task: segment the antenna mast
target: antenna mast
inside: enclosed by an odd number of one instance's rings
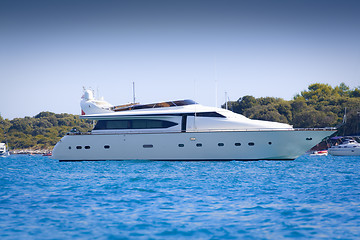
[[[218,90],[217,74],[217,60],[215,56],[214,61],[214,72],[215,88],[215,107],[218,107],[218,94],[217,96]]]
[[[225,109],[228,110],[228,99],[227,92],[225,92]]]
[[[133,103],[136,103],[135,94],[135,84],[133,81]]]

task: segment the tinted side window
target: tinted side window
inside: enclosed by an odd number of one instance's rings
[[[161,120],[143,119],[136,119],[132,120],[99,120],[96,125],[94,129],[94,130],[113,129],[150,129],[163,128],[167,128],[178,125],[178,124],[173,122]]]
[[[198,112],[200,113],[196,113],[196,116],[201,117],[217,117],[224,118],[226,117],[216,112]]]
[[[130,128],[135,129],[143,129],[147,128],[147,123],[146,121],[148,120],[132,120],[132,127]]]
[[[129,122],[125,120],[126,121],[106,121],[106,129],[127,129],[129,126]]]

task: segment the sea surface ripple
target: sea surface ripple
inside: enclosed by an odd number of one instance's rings
[[[18,155],[0,159],[0,239],[360,239],[360,157],[303,156],[293,161],[263,161],[243,162],[239,161],[221,162],[115,161],[93,162],[61,162],[40,156],[24,156]]]

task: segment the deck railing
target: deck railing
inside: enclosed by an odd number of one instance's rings
[[[280,128],[273,129],[269,128],[249,129],[206,129],[188,130],[185,132],[180,131],[182,130],[174,131],[159,131],[155,130],[151,131],[136,131],[114,130],[104,130],[100,132],[69,132],[65,135],[112,135],[135,134],[161,134],[184,133],[194,133],[217,132],[260,132],[283,131],[335,131],[338,129],[334,128],[329,128],[294,128],[293,129],[289,128],[279,129]]]

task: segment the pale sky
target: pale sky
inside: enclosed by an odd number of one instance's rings
[[[279,97],[289,100],[315,82],[326,83],[335,86],[343,82],[352,88],[360,86],[360,1],[332,0],[295,0],[291,1],[251,0],[247,1],[235,0],[204,1],[140,0],[119,1],[65,0],[22,1],[12,0],[0,0],[0,68],[1,100],[0,114],[5,118],[33,116],[42,111],[80,114],[80,100],[83,86],[98,89],[101,96],[114,105],[132,102],[132,81],[136,86],[136,101],[143,103],[183,99],[192,99],[204,105],[214,106],[217,98],[218,106],[224,103],[224,96],[226,91],[231,101],[246,95]]]

